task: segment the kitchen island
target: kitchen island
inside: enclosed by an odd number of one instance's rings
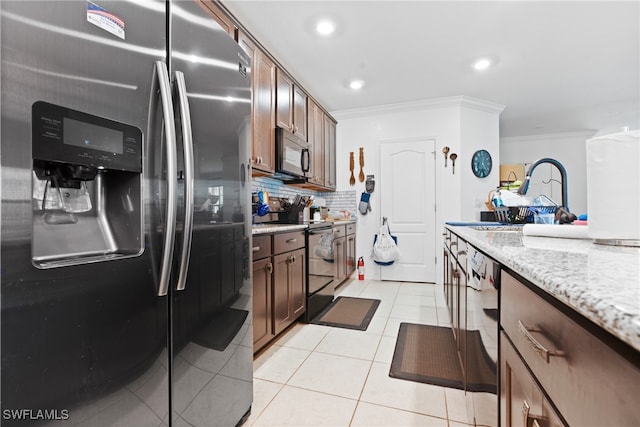
[[[609,333],[640,352],[640,248],[599,245],[585,239],[570,239],[524,236],[521,231],[498,231],[476,230],[471,227],[447,227],[460,237],[504,266],[515,272]]]
[[[602,425],[631,426],[640,425],[640,411],[637,407],[636,397],[640,392],[640,248],[597,245],[586,239],[566,239],[527,236],[517,229],[500,227],[480,229],[448,225],[445,234],[451,254],[458,254],[458,264],[475,248],[497,262],[500,272],[495,278],[500,296],[499,310],[499,409],[501,426],[530,425]],[[466,301],[473,301],[474,290],[465,285],[464,277],[459,275],[456,284],[460,289],[456,295],[460,309],[473,310]]]

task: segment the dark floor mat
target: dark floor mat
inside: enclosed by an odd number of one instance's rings
[[[389,375],[392,377],[464,390],[463,374],[456,349],[454,337],[451,328],[407,323],[401,323]],[[477,331],[467,331],[467,390],[474,392],[485,392],[496,393],[496,366],[487,353],[481,340],[481,334]]]
[[[224,351],[243,325],[248,314],[248,311],[231,308],[227,308],[220,313],[215,317],[193,337],[193,342],[205,347],[220,351]]]
[[[371,299],[348,297],[338,297],[324,310],[314,319],[309,323],[359,330],[366,330],[381,301],[376,299]]]

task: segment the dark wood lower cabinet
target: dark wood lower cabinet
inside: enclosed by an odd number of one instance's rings
[[[274,331],[276,335],[281,332],[295,321],[300,315],[304,313],[305,305],[305,249],[300,249],[295,251],[285,253],[280,255],[274,256],[274,271],[273,275],[274,285],[273,307],[274,317]]]
[[[501,382],[502,416],[501,425],[505,426],[560,427],[564,426],[558,415],[542,392],[504,333],[502,331],[500,340],[501,356]]]
[[[306,309],[306,250],[304,244],[304,231],[268,235],[254,236],[253,248],[254,259],[263,258],[253,262],[253,310],[254,354],[266,345],[285,329],[303,315]]]
[[[590,324],[543,292],[536,292],[538,288],[504,270],[501,279],[501,298],[500,325],[502,329],[500,342],[501,354],[501,402],[505,402],[501,409],[501,427],[513,427],[523,425],[557,426],[561,425],[580,426],[640,426],[640,415],[637,398],[640,394],[640,364],[637,353],[631,353],[625,348],[617,349],[601,339],[601,337],[615,345],[615,341],[597,330],[597,326]]]
[[[271,257],[253,262],[253,334],[254,350],[261,348],[275,337],[273,329],[272,296],[272,283],[273,265]]]

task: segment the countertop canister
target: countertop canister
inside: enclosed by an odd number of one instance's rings
[[[586,143],[587,157],[587,183],[589,236],[597,243],[614,244],[637,246],[640,241],[640,182],[640,130],[633,130],[589,139]]]

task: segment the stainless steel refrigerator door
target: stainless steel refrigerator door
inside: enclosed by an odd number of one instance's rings
[[[186,422],[193,426],[236,425],[249,410],[252,402],[252,368],[251,285],[248,272],[250,225],[249,197],[250,191],[246,173],[250,136],[250,64],[247,56],[207,12],[206,7],[194,1],[181,1],[171,3],[172,16],[171,61],[172,80],[176,80],[176,73],[183,73],[191,121],[194,161],[192,178],[179,160],[180,189],[189,178],[193,180],[193,199],[186,202],[193,215],[193,226],[188,270],[184,290],[174,290],[173,307],[173,346],[172,393],[173,421],[177,424]],[[176,112],[179,157],[183,150],[182,131],[185,125],[177,97]],[[178,202],[179,226],[182,230],[184,197]],[[183,248],[177,248],[176,261],[182,258]],[[183,242],[180,232],[176,240]]]
[[[166,61],[165,1],[96,1],[92,3],[85,1],[0,1],[1,20],[2,148],[2,274],[1,292],[2,380],[2,424],[36,423],[32,418],[42,414],[82,425],[107,426],[118,425],[157,426],[168,422],[168,297],[157,297],[165,201],[165,188],[162,161],[146,165],[143,174],[143,203],[131,206],[143,215],[142,254],[133,258],[38,270],[32,263],[31,105],[40,100],[135,126],[142,130],[144,151],[154,153],[163,151],[161,139],[162,119],[153,118],[159,107],[151,104],[155,61]],[[87,8],[94,6],[107,19],[90,21]],[[114,17],[122,21],[123,27],[106,22]]]

